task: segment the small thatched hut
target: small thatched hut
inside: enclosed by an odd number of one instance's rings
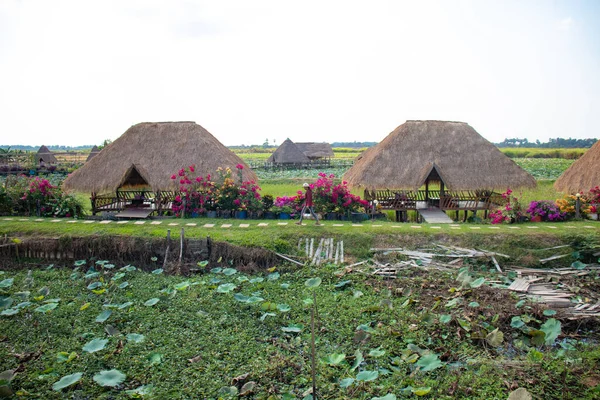
[[[325,142],[321,143],[311,142],[299,142],[295,143],[299,150],[305,154],[310,160],[314,160],[334,157],[334,153],[332,148],[330,144]]]
[[[97,155],[100,151],[97,146],[94,145],[86,160],[86,162],[90,161],[91,159]]]
[[[311,160],[299,149],[297,145],[288,138],[283,142],[267,160],[268,163],[279,164],[302,164],[307,163]]]
[[[458,190],[500,189],[537,186],[533,177],[501,152],[466,123],[441,121],[407,121],[392,132],[381,142],[360,155],[351,169],[343,177],[352,186],[373,189],[382,189],[387,188],[416,190],[430,182],[440,182],[442,189]]]
[[[283,142],[267,160],[268,163],[279,164],[306,164],[312,161],[326,159],[330,158],[334,156],[333,149],[329,143],[322,143],[308,142],[294,143],[288,138]]]
[[[586,193],[591,189],[600,185],[600,139],[565,171],[554,183],[554,188],[558,191],[565,193],[572,194],[580,192]]]
[[[184,167],[195,165],[197,174],[204,176],[208,174],[214,175],[218,167],[228,167],[235,171],[236,164],[244,165],[243,180],[257,180],[256,175],[241,159],[221,143],[203,127],[193,122],[144,122],[132,126],[123,135],[107,146],[98,154],[69,176],[63,183],[64,190],[86,191],[96,193],[114,193],[119,190],[138,189],[143,188],[152,192],[176,190],[178,185],[170,177]]]
[[[58,162],[54,154],[44,145],[42,145],[39,149],[35,156],[36,162],[40,165],[50,164],[54,164]]]

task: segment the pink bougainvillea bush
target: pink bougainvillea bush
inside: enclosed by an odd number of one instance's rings
[[[490,213],[489,216],[492,224],[513,223],[521,221],[525,215],[517,197],[512,195],[513,192],[509,187],[506,192],[502,193],[502,197],[505,201],[504,205],[498,209]]]

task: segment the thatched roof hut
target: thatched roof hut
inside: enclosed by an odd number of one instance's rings
[[[52,164],[57,163],[57,160],[53,153],[44,145],[42,145],[39,149],[35,156],[36,162],[39,164]]]
[[[311,160],[315,159],[326,158],[334,157],[334,153],[330,143],[302,142],[295,143],[299,150]]]
[[[94,145],[86,160],[86,162],[90,161],[91,159],[97,155],[100,151],[96,145]]]
[[[277,164],[300,164],[307,163],[311,160],[299,149],[297,145],[288,138],[283,142],[267,160],[267,162]]]
[[[448,190],[487,190],[537,186],[533,177],[501,152],[466,123],[441,121],[407,121],[392,132],[381,142],[360,155],[351,169],[343,177],[351,186],[372,189],[402,189],[417,190],[426,183],[440,181]]]
[[[600,185],[600,139],[565,171],[554,183],[554,188],[558,191],[565,193],[572,194],[580,192],[587,192],[596,186]]]
[[[171,176],[184,167],[195,165],[197,174],[204,176],[208,174],[215,176],[218,167],[230,167],[234,172],[237,164],[244,165],[243,180],[257,180],[255,173],[236,155],[221,143],[203,127],[193,122],[144,122],[132,126],[123,135],[107,146],[98,154],[69,176],[63,183],[64,189],[100,193],[115,192],[118,188],[144,186],[154,191],[163,190],[173,190],[178,188]]]

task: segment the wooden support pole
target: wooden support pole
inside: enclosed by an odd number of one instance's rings
[[[340,243],[340,263],[343,264],[344,262],[344,244],[343,239]]]
[[[310,241],[310,247],[309,258],[312,258],[313,256],[313,250],[314,242],[314,238],[311,238]]]
[[[169,228],[167,231],[167,244],[165,252],[164,260],[163,265],[163,269],[165,269],[167,264],[168,254],[170,249],[171,235],[170,236],[171,232]]]
[[[181,228],[180,241],[180,246],[179,259],[179,263],[183,262],[182,261],[184,244],[184,228]]]

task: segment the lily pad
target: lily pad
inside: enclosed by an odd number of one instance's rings
[[[100,339],[96,338],[88,342],[83,346],[82,350],[89,353],[95,353],[95,352],[103,350],[108,342],[108,339]]]
[[[278,272],[274,272],[268,275],[267,274],[267,279],[270,281],[278,280],[280,277],[280,273]]]
[[[448,323],[452,320],[452,316],[449,314],[442,314],[439,319],[441,323],[447,324]]]
[[[164,270],[161,268],[159,268],[154,270],[150,273],[157,275],[162,274]]]
[[[18,308],[10,308],[3,310],[0,314],[0,315],[5,316],[11,316],[16,314],[20,311],[19,310]]]
[[[226,268],[222,270],[222,273],[227,276],[229,276],[233,275],[237,273],[237,270],[233,268]]]
[[[292,309],[291,308],[289,305],[285,304],[277,304],[277,310],[281,312],[288,312]]]
[[[297,333],[301,332],[304,328],[305,327],[301,324],[292,324],[286,327],[282,327],[281,330],[284,332],[293,333]]]
[[[355,379],[353,378],[346,378],[339,381],[339,384],[341,388],[346,388],[350,386],[354,383]]]
[[[443,365],[439,358],[436,354],[425,354],[417,361],[416,365],[420,367],[420,371],[425,372],[435,370]]]
[[[357,382],[358,381],[363,381],[365,382],[372,381],[378,378],[379,374],[379,372],[377,371],[373,371],[365,370],[360,372],[359,372],[356,377]]]
[[[148,300],[143,304],[148,307],[153,306],[159,302],[161,300],[158,298],[152,298]]]
[[[311,278],[307,280],[306,279],[305,286],[306,286],[310,288],[314,288],[318,287],[321,283],[322,281],[320,277],[314,277],[316,278]]]
[[[336,366],[339,365],[345,361],[347,355],[343,354],[333,353],[323,359],[323,361],[327,364],[332,366]]]
[[[10,278],[0,281],[0,288],[7,288],[11,287],[14,281],[14,278]]]
[[[414,394],[418,396],[424,396],[430,393],[430,392],[432,388],[430,387],[421,387],[417,388],[412,388],[411,391]]]
[[[83,373],[79,372],[73,374],[64,376],[58,381],[54,383],[52,387],[54,391],[59,391],[78,382],[81,378],[83,375]]]
[[[95,322],[100,323],[102,323],[106,321],[111,315],[112,314],[112,310],[108,309],[106,310],[104,310],[96,317]]]
[[[186,289],[190,286],[190,282],[189,281],[185,281],[178,284],[174,285],[174,288],[177,290],[181,291]]]
[[[228,284],[223,284],[219,285],[216,291],[216,292],[221,293],[228,293],[232,291],[236,288],[236,285],[232,283],[226,283]]]
[[[128,341],[135,343],[140,343],[144,341],[145,340],[145,336],[141,334],[131,333],[126,336],[126,337]]]
[[[129,287],[129,283],[126,281],[124,282],[123,282],[119,285],[118,286],[119,289],[123,289],[127,287],[128,285]]]
[[[481,277],[480,277],[469,284],[471,288],[477,288],[483,285],[485,282],[486,281],[485,278]]]
[[[501,345],[503,343],[504,339],[504,335],[497,327],[496,329],[487,334],[486,338],[485,339],[488,344],[493,347],[497,347]]]
[[[54,303],[48,303],[34,309],[34,311],[38,312],[45,313],[54,309],[58,306],[58,303],[52,302]]]
[[[102,286],[103,285],[102,282],[97,282],[99,281],[91,283],[87,287],[87,289],[92,290],[96,289]]]
[[[397,396],[391,393],[381,397],[375,397],[370,400],[397,400]]]
[[[120,384],[125,381],[126,375],[115,369],[108,370],[100,371],[98,374],[94,375],[93,380],[101,386],[110,387],[114,387]]]
[[[541,324],[540,330],[545,333],[545,345],[552,345],[561,332],[561,322],[553,318],[552,318],[548,320],[542,325]]]

